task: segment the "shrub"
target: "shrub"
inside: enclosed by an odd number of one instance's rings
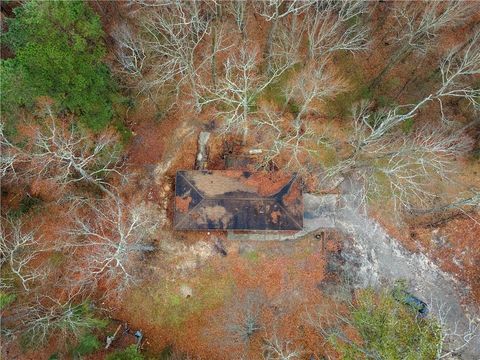
[[[79,340],[78,344],[77,345],[73,350],[72,352],[75,357],[86,355],[93,353],[99,349],[100,349],[101,345],[100,341],[97,338],[97,337],[90,333],[85,333]]]
[[[342,360],[364,359],[372,356],[384,359],[434,359],[442,340],[441,328],[434,319],[420,318],[407,306],[395,300],[390,292],[384,292],[378,296],[373,290],[369,289],[358,293],[356,304],[352,307],[349,322],[361,339],[348,339],[344,336],[331,335],[330,341],[342,354]]]
[[[13,209],[8,212],[8,216],[13,219],[17,219],[21,217],[22,215],[26,214],[30,211],[38,208],[42,201],[40,198],[27,194],[27,195],[23,197],[19,204],[17,208]]]
[[[14,294],[9,294],[2,292],[0,292],[0,310],[2,310],[15,301],[16,297],[16,295]]]
[[[130,345],[130,346],[123,350],[118,350],[111,354],[109,354],[106,358],[106,360],[142,360],[144,359],[143,355],[139,352],[136,345]]]

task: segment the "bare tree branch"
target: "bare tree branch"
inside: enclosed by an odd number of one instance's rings
[[[331,0],[324,1],[306,14],[308,46],[308,55],[310,59],[328,56],[333,52],[341,50],[352,52],[362,51],[368,48],[369,28],[363,25],[356,19],[368,11],[368,2],[343,0],[339,1]]]
[[[121,66],[121,72],[134,77],[143,77],[143,69],[146,58],[146,53],[143,42],[135,36],[131,28],[125,22],[112,31],[112,36],[116,41],[116,56],[117,60]]]
[[[288,360],[301,359],[304,353],[302,349],[298,347],[292,346],[291,341],[280,339],[275,331],[271,336],[267,336],[264,341],[265,343],[263,347],[263,359],[268,360]]]
[[[42,250],[39,246],[38,238],[36,238],[33,231],[25,232],[22,230],[23,224],[19,221],[1,219],[5,223],[1,225],[0,242],[0,267],[7,265],[12,274],[21,281],[24,290],[28,292],[30,289],[30,284],[36,280],[43,278],[46,274],[33,265],[34,261],[38,257]],[[8,278],[2,278],[2,287],[9,287],[4,282]]]
[[[200,71],[209,59],[198,60],[197,50],[202,41],[209,32],[211,16],[207,13],[214,10],[208,7],[208,3],[199,1],[184,2],[180,1],[175,1],[156,8],[149,8],[145,15],[143,27],[147,36],[144,41],[149,63],[149,76],[144,79],[141,86],[140,92],[155,92],[164,91],[167,85],[173,85],[177,96],[182,86],[188,84],[197,109],[200,107],[197,101],[198,94],[196,85]]]
[[[208,86],[202,85],[204,94],[200,102],[203,105],[214,103],[218,105],[223,109],[218,113],[224,118],[225,122],[223,132],[242,132],[245,143],[251,125],[250,116],[253,112],[253,106],[257,97],[263,90],[283,73],[290,65],[285,65],[277,68],[269,75],[263,75],[259,73],[257,66],[258,53],[249,49],[245,46],[241,48],[239,53],[228,57],[225,63],[225,76],[219,79],[217,87],[214,89]]]
[[[432,297],[431,302],[431,307],[433,315],[435,316],[441,329],[441,341],[437,350],[437,354],[436,359],[440,360],[441,359],[449,358],[453,355],[460,354],[462,350],[480,335],[480,326],[479,322],[475,320],[473,316],[469,317],[467,326],[461,328],[457,321],[452,328],[449,324],[448,318],[451,310],[449,306],[443,302],[436,300],[435,302]]]
[[[370,85],[371,89],[379,85],[385,75],[399,62],[407,57],[414,51],[426,54],[440,33],[446,26],[460,23],[476,12],[478,9],[478,3],[458,0],[450,1],[433,1],[411,2],[397,2],[394,11],[394,16],[401,29],[399,34],[395,34],[395,40],[399,46],[381,71],[375,78]]]
[[[79,262],[78,267],[74,269],[74,273],[78,275],[79,281],[78,286],[85,287],[95,287],[98,282],[102,281],[109,287],[109,291],[121,291],[131,284],[137,281],[139,272],[134,266],[136,259],[143,254],[153,251],[154,247],[149,240],[156,224],[141,206],[135,206],[131,207],[121,202],[118,198],[110,199],[96,202],[86,202],[83,207],[79,207],[75,212],[74,228],[66,232],[71,236],[72,241],[60,246],[61,249],[66,248],[75,252],[79,251]]]
[[[58,299],[48,296],[34,296],[31,301],[16,309],[15,313],[19,318],[14,327],[15,331],[21,333],[28,345],[40,345],[44,344],[54,335],[62,339],[64,344],[79,339],[81,335],[96,328],[106,324],[101,320],[97,319],[92,316],[88,303],[75,304],[74,297],[68,295],[66,299]]]

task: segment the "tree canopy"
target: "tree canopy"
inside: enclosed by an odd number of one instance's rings
[[[31,107],[39,96],[46,96],[55,100],[60,109],[77,114],[82,122],[94,131],[104,127],[112,117],[112,96],[114,88],[108,67],[101,61],[106,52],[100,20],[90,8],[81,1],[41,1],[33,0],[15,9],[15,17],[8,20],[8,31],[4,36],[5,43],[14,51],[16,57],[2,61],[1,65],[2,87],[2,107],[7,116],[22,106]]]

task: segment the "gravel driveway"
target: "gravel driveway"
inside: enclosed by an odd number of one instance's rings
[[[396,279],[405,279],[409,285],[409,290],[429,304],[433,314],[437,313],[440,308],[447,311],[445,318],[447,326],[451,329],[456,329],[459,336],[454,339],[458,346],[462,343],[461,339],[469,327],[469,314],[471,310],[466,306],[462,305],[462,300],[467,287],[449,274],[442,271],[424,254],[408,252],[395,238],[390,237],[378,223],[366,216],[365,212],[359,204],[360,193],[354,181],[346,180],[342,185],[342,195],[340,196],[335,218],[336,227],[348,235],[352,241],[347,244],[343,252],[343,256],[345,260],[344,269],[348,274],[354,274],[353,284],[357,287],[371,286],[378,288],[393,284]],[[480,360],[480,329],[477,329],[477,336],[453,358]]]

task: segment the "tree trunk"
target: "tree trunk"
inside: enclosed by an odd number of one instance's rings
[[[389,73],[395,65],[407,58],[411,53],[411,49],[408,44],[405,44],[392,56],[387,64],[383,69],[372,81],[369,86],[369,89],[375,89],[380,83],[383,79],[385,75]]]
[[[419,67],[423,64],[424,60],[422,58],[422,61],[418,62],[414,69],[410,75],[409,79],[408,79],[400,90],[395,97],[394,100],[397,101],[398,99],[405,90],[410,83],[412,83],[415,78],[416,77],[414,77]]]
[[[278,18],[274,18],[268,32],[266,47],[265,51],[264,58],[267,63],[267,73],[271,73],[272,66],[271,63],[271,56],[273,45],[273,38],[276,31],[277,26],[278,22]]]
[[[213,88],[215,90],[217,87],[217,76],[216,55],[217,50],[216,45],[216,28],[214,25],[212,32],[212,49],[211,68],[211,72]]]

